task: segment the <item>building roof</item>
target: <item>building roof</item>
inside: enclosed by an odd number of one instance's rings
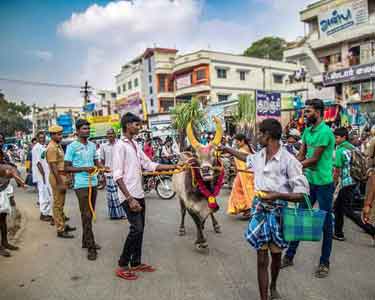
[[[177,49],[167,48],[147,48],[144,53],[143,56],[145,58],[149,57],[150,56],[154,53],[157,52],[161,53],[165,53],[174,54],[178,52],[178,50]]]

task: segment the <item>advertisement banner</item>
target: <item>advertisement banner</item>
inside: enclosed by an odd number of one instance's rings
[[[352,1],[337,1],[327,6],[318,16],[320,36],[323,37],[328,37],[361,24],[369,22],[368,5],[368,0],[354,0]]]
[[[334,85],[338,83],[342,83],[346,82],[355,81],[366,79],[369,79],[375,77],[375,63],[371,63],[369,64],[359,65],[337,71],[327,72],[323,74],[323,85],[325,86]]]
[[[287,95],[283,94],[281,98],[281,109],[286,110],[294,109],[294,100],[295,96],[291,95]]]
[[[192,85],[191,78],[191,74],[189,73],[190,74],[183,75],[179,77],[176,78],[176,86],[177,90],[180,89],[191,86]]]
[[[144,116],[142,112],[142,100],[140,95],[137,91],[137,93],[132,94],[127,97],[121,99],[116,101],[115,106],[117,111],[122,115],[128,112],[130,112],[138,116],[143,120]]]
[[[281,116],[281,95],[280,93],[272,92],[268,92],[257,90],[256,95],[256,104],[257,118],[257,122],[264,120],[262,119],[273,118],[279,120],[280,120]]]

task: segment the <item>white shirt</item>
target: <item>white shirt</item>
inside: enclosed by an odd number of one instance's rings
[[[105,167],[109,167],[112,171],[113,167],[112,165],[113,157],[113,153],[114,145],[119,141],[115,140],[116,141],[112,144],[109,142],[106,143],[101,145],[100,150],[100,155],[99,157],[102,162],[104,162],[105,166]],[[111,175],[110,173],[106,173],[106,175]]]
[[[122,179],[132,197],[137,198],[144,198],[142,170],[144,170],[152,172],[156,170],[158,164],[151,161],[136,142],[132,142],[126,138],[119,140],[115,145],[112,152],[113,158],[112,167],[114,180]],[[119,188],[119,197],[121,203],[127,200]]]
[[[309,185],[307,179],[303,173],[302,164],[291,154],[283,147],[281,145],[279,150],[266,164],[266,150],[265,148],[255,154],[250,154],[247,158],[247,165],[254,173],[254,183],[256,191],[262,191],[286,193],[300,193],[309,194]]]
[[[34,182],[42,182],[43,180],[42,174],[40,172],[37,165],[39,161],[40,162],[44,171],[45,175],[46,182],[48,182],[49,170],[49,166],[46,160],[45,156],[46,146],[39,143],[37,143],[32,149],[32,174]],[[43,154],[43,159],[42,157]]]

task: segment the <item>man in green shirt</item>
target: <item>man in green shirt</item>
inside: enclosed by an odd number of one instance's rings
[[[329,260],[332,248],[332,238],[333,234],[332,223],[332,205],[334,189],[333,176],[333,153],[335,145],[335,139],[331,129],[325,123],[323,119],[324,111],[324,104],[322,100],[318,99],[306,100],[306,105],[304,113],[309,127],[305,129],[302,138],[302,146],[297,158],[300,160],[305,170],[305,174],[308,180],[310,187],[310,197],[312,205],[317,201],[321,210],[327,211],[323,229],[323,240],[319,265],[315,273],[315,277],[324,278],[328,276],[330,263]],[[293,265],[293,260],[300,242],[291,242],[282,263],[282,268]],[[307,207],[305,202],[301,207]]]

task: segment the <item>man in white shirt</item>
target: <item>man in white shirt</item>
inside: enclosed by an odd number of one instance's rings
[[[139,277],[133,272],[154,272],[155,268],[142,262],[141,258],[142,254],[143,235],[145,223],[145,206],[143,184],[142,171],[164,171],[177,169],[179,165],[162,165],[152,162],[133,139],[138,134],[141,124],[141,120],[135,115],[131,113],[127,113],[122,117],[121,122],[124,138],[116,143],[113,150],[113,157],[112,166],[114,179],[118,185],[120,202],[125,210],[130,225],[130,229],[120,258],[118,263],[120,268],[116,271],[116,275],[127,280],[134,280]]]
[[[126,215],[124,210],[120,203],[118,193],[118,188],[116,183],[113,178],[113,173],[111,172],[109,173],[105,173],[106,183],[106,193],[108,208],[108,214],[110,219],[114,220],[126,218]],[[100,152],[100,158],[103,165],[111,170],[113,169],[112,160],[113,153],[113,149],[115,145],[118,141],[117,141],[115,132],[113,128],[107,129],[107,136],[108,142],[101,145]]]
[[[38,189],[38,197],[40,210],[41,214],[39,220],[48,222],[52,221],[52,192],[51,187],[48,180],[49,176],[49,168],[48,164],[46,160],[46,144],[45,146],[46,138],[44,132],[38,132],[37,137],[37,144],[33,147],[32,152],[32,167],[33,179],[36,180],[37,185]]]

